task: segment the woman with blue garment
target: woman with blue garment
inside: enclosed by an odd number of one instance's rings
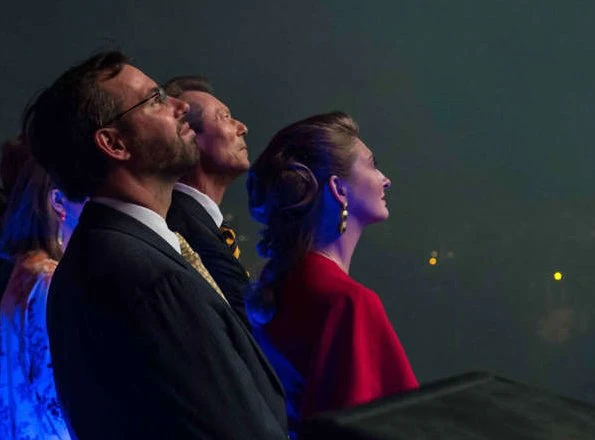
[[[0,303],[0,437],[4,440],[65,440],[71,439],[57,399],[53,377],[45,317],[48,290],[52,275],[77,223],[83,204],[70,202],[58,189],[53,186],[48,175],[33,159],[29,159],[21,170],[7,207],[0,244],[0,251],[4,257],[12,260],[15,265]]]

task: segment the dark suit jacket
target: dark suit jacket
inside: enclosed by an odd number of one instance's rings
[[[48,298],[48,328],[57,390],[71,426],[79,439],[286,439],[286,420],[283,391],[277,378],[247,329],[232,310],[194,269],[164,240],[137,220],[107,206],[91,202],[86,206],[64,256],[53,277]]]
[[[245,293],[249,283],[249,279],[245,269],[238,260],[234,257],[225,243],[224,238],[210,215],[201,204],[190,196],[182,192],[173,190],[172,201],[167,217],[167,222],[171,230],[181,233],[186,239],[194,250],[198,252],[203,262],[225,295],[232,307],[239,315],[247,326],[249,326],[245,309]]]

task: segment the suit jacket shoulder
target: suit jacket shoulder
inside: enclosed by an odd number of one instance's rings
[[[333,410],[356,405],[391,394],[417,388],[418,384],[404,349],[387,316],[381,301],[377,294],[349,277],[332,261],[315,253],[309,253],[302,262],[293,269],[283,283],[281,302],[277,315],[266,327],[266,333],[278,354],[270,357],[284,383],[295,383],[291,371],[276,360],[287,359],[303,378],[303,382],[288,401],[290,412],[294,417],[308,417],[320,411]],[[301,325],[307,319],[308,326]]]

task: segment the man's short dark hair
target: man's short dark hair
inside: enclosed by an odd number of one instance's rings
[[[178,76],[171,79],[166,82],[163,87],[168,95],[177,98],[185,91],[198,91],[213,94],[213,89],[207,78],[200,76],[186,75],[184,76]]]
[[[165,83],[164,88],[167,94],[178,99],[182,93],[189,91],[195,91],[213,94],[213,89],[211,85],[205,77],[189,75],[174,77]],[[193,115],[193,124],[192,128],[199,133],[203,131],[203,122],[202,115],[203,109],[194,104],[191,107],[191,112]]]
[[[94,193],[98,186],[102,184],[108,172],[108,160],[95,145],[94,136],[95,132],[120,111],[121,100],[111,95],[100,87],[98,83],[117,76],[128,61],[125,55],[117,51],[101,52],[69,69],[60,76],[49,88],[45,89],[25,111],[23,118],[23,132],[33,155],[46,170],[70,200],[79,201]]]

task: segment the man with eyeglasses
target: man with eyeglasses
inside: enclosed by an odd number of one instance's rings
[[[282,388],[274,372],[204,266],[183,237],[168,228],[165,221],[174,183],[197,163],[197,152],[194,143],[195,134],[186,121],[187,103],[167,96],[162,88],[134,66],[119,52],[101,53],[66,71],[27,108],[23,127],[34,155],[71,200],[90,198],[53,279],[47,304],[47,322],[56,387],[73,435],[80,439],[286,439],[286,420]]]

